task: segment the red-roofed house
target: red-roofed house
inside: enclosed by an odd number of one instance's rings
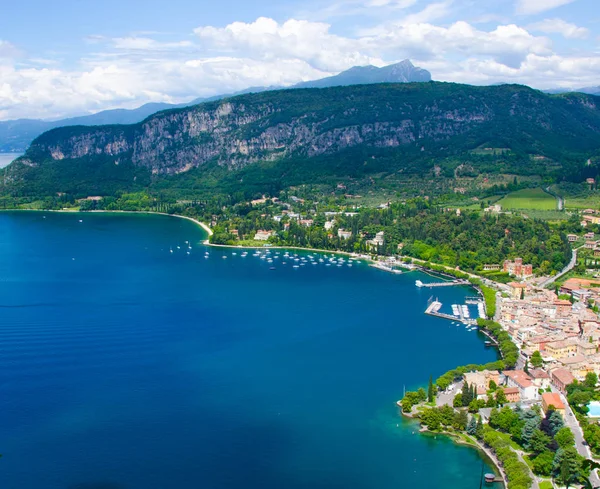
[[[521,398],[520,396],[520,392],[519,388],[515,387],[507,387],[503,390],[509,403],[514,403],[519,402]]]
[[[551,382],[554,387],[562,393],[565,394],[566,392],[566,387],[575,381],[574,376],[567,370],[563,368],[559,368],[551,371]]]
[[[502,372],[505,377],[507,387],[515,387],[519,389],[521,400],[534,400],[538,398],[538,388],[533,382],[530,376],[525,372],[521,370],[511,370]]]
[[[542,393],[542,408],[545,414],[549,407],[553,406],[557,412],[559,412],[564,418],[565,412],[565,407],[558,393]]]

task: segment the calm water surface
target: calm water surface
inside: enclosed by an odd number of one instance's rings
[[[22,153],[1,153],[0,151],[0,168],[3,168],[9,164],[15,159],[22,155]]]
[[[419,274],[391,275],[363,265],[343,266],[306,265],[296,269],[253,257],[241,257],[239,250],[210,249],[210,258],[204,258],[203,231],[187,220],[156,216],[36,213],[0,213],[0,453],[0,487],[7,489],[86,489],[308,488],[319,489],[478,488],[481,463],[478,453],[446,440],[414,434],[415,425],[402,420],[395,405],[404,388],[412,388],[459,364],[494,360],[495,352],[484,348],[479,334],[423,314],[430,292],[413,286]],[[448,310],[471,292],[468,288],[444,288],[434,291]]]

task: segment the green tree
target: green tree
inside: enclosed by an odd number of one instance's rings
[[[462,431],[466,431],[469,421],[467,412],[464,410],[460,410],[454,413],[454,418],[452,426],[457,430]]]
[[[484,429],[483,425],[482,418],[483,417],[479,416],[477,422],[475,436],[476,434],[477,439],[483,439],[484,433]]]
[[[596,373],[594,372],[588,372],[583,383],[583,385],[587,388],[591,390],[594,390],[598,381],[598,377]]]
[[[522,429],[521,436],[521,441],[526,448],[528,448],[531,439],[535,431],[539,429],[540,421],[537,416],[526,420]]]
[[[456,407],[463,407],[462,393],[457,393],[459,394],[456,394],[453,400],[453,406]]]
[[[496,401],[499,406],[502,406],[508,402],[507,398],[505,394],[504,389],[500,388],[496,390]]]
[[[530,358],[530,362],[532,366],[536,368],[540,368],[543,364],[543,360],[540,352],[536,350],[531,356]]]
[[[419,402],[423,402],[427,400],[427,395],[424,389],[425,388],[420,387],[417,392],[418,396],[418,400]]]
[[[533,460],[533,470],[536,475],[546,476],[550,476],[552,473],[553,463],[555,454],[549,450],[545,450],[536,456]]]
[[[435,399],[435,395],[433,383],[432,376],[430,376],[429,381],[427,395],[428,402],[433,402]]]
[[[471,416],[471,417],[468,422],[466,429],[467,433],[472,436],[475,436],[477,431],[477,422],[475,418],[475,416]]]
[[[529,450],[535,454],[539,454],[547,450],[552,441],[552,439],[545,433],[539,429],[536,429],[530,438],[529,445]]]
[[[573,434],[570,428],[565,426],[559,430],[556,434],[554,438],[557,443],[559,447],[565,449],[575,444],[575,439]]]
[[[553,472],[555,477],[558,482],[568,487],[573,483],[577,482],[583,475],[581,466],[583,459],[576,451],[575,447],[569,447],[565,449],[561,448],[557,450],[553,463]]]

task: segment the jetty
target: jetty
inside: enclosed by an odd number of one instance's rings
[[[404,273],[400,270],[396,269],[389,265],[380,262],[376,262],[369,265],[375,268],[395,274],[401,274]]]
[[[425,314],[432,316],[450,320],[453,321],[457,321],[467,325],[473,326],[477,325],[477,321],[473,319],[466,317],[463,307],[456,307],[457,314],[455,315],[439,312],[443,304],[438,300],[433,300],[433,295],[428,301],[428,305],[425,311]]]
[[[420,288],[427,287],[425,288],[442,287],[462,285],[470,285],[470,282],[468,280],[460,279],[455,279],[457,280],[439,282],[425,283],[420,280],[416,280],[415,285]]]

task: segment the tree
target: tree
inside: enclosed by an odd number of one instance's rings
[[[536,429],[532,435],[529,442],[529,450],[535,454],[539,454],[547,450],[552,440],[548,435],[539,429]]]
[[[532,366],[536,368],[540,368],[543,364],[543,360],[540,352],[536,350],[531,356],[530,358],[530,362]]]
[[[475,416],[471,416],[466,428],[467,433],[472,436],[475,436],[477,431],[477,422],[475,418]]]
[[[467,412],[464,410],[458,410],[454,415],[453,426],[456,430],[463,431],[467,428],[469,421]]]
[[[456,407],[463,407],[463,406],[462,394],[460,393],[457,394],[456,394],[453,400],[453,406]]]
[[[435,396],[433,384],[432,376],[430,376],[429,381],[427,395],[428,402],[432,402],[435,400]]]
[[[465,381],[462,387],[462,398],[463,406],[468,406],[472,400],[472,391],[470,388],[469,384]]]
[[[497,385],[495,381],[494,380],[490,380],[489,383],[489,390],[493,392],[494,391],[497,389]]]
[[[419,402],[424,402],[426,399],[427,401],[427,395],[425,391],[422,387],[420,387],[417,392]]]
[[[582,466],[581,466],[583,459],[576,451],[575,447],[570,447],[565,449],[559,448],[556,453],[553,463],[553,472],[558,482],[568,487],[571,484],[579,480],[582,474]]]
[[[531,439],[535,431],[539,428],[540,421],[537,417],[530,418],[526,420],[521,432],[521,440],[524,446],[528,448]]]
[[[559,447],[565,449],[569,447],[574,446],[575,442],[574,436],[570,428],[565,426],[558,431],[554,437]]]
[[[546,476],[550,476],[552,473],[553,463],[555,455],[554,453],[548,450],[544,450],[546,451],[541,452],[538,456],[533,459],[533,470],[536,475]]]
[[[558,432],[564,425],[564,421],[561,415],[558,411],[555,410],[550,412],[550,415],[548,416],[549,428],[549,434],[554,437]]]
[[[505,394],[504,389],[500,388],[496,390],[496,401],[498,405],[502,406],[508,402],[507,398]]]
[[[588,372],[583,383],[583,385],[587,388],[591,390],[594,390],[598,381],[598,377],[596,373],[594,372]]]
[[[484,430],[483,425],[482,418],[483,417],[479,416],[477,422],[476,431],[475,436],[476,434],[477,439],[482,439],[484,435]]]

